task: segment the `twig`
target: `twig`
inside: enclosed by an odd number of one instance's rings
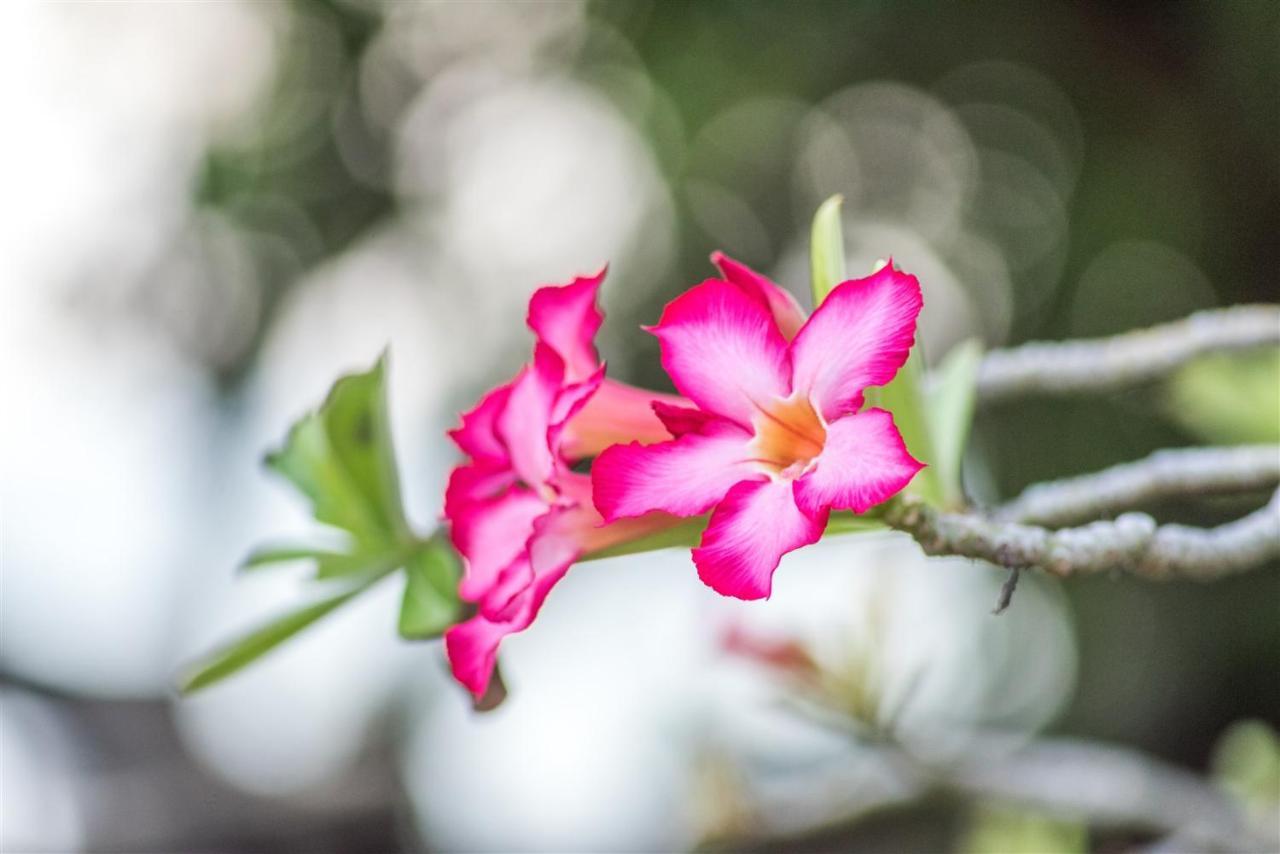
[[[1001,521],[1029,523],[1055,527],[1098,518],[1118,510],[1137,507],[1157,499],[1178,495],[1204,495],[1270,489],[1280,482],[1280,445],[1257,445],[1225,448],[1193,448],[1162,450],[1136,462],[1116,466],[1100,472],[1031,486],[1017,498],[996,510],[992,517]]]
[[[1005,612],[1011,603],[1020,577],[1021,570],[1017,568],[1009,569],[1009,573],[1005,581],[1002,585],[996,604],[992,612],[993,615],[999,615]]]
[[[1280,305],[1256,304],[1199,312],[1181,320],[1107,338],[1057,342],[1033,342],[1008,349],[989,351],[979,369],[977,388],[979,400],[988,403],[1027,393],[1064,394],[1105,391],[1156,379],[1206,352],[1280,343]]]
[[[1145,513],[1126,513],[1111,521],[1098,521],[1080,527],[1051,530],[1038,526],[1001,521],[977,512],[943,512],[911,496],[900,496],[886,506],[883,520],[892,527],[912,535],[927,554],[961,556],[982,559],[1010,569],[1038,568],[1060,576],[1122,570],[1149,578],[1187,577],[1206,581],[1249,569],[1280,557],[1280,490],[1275,493],[1267,506],[1233,522],[1209,530],[1171,524],[1158,527],[1153,519]]]

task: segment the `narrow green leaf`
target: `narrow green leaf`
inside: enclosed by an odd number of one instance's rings
[[[813,219],[811,235],[811,282],[814,309],[818,307],[830,292],[846,278],[846,271],[841,214],[842,196],[836,195],[827,199],[818,209]]]
[[[311,560],[323,561],[327,559],[346,557],[342,553],[327,549],[305,545],[273,544],[256,548],[241,562],[241,570],[251,570],[283,563]]]
[[[178,690],[184,694],[190,694],[224,679],[272,650],[282,643],[353,598],[371,584],[372,579],[353,586],[344,586],[343,590],[276,618],[191,664],[178,676]]]
[[[927,467],[918,473],[905,490],[935,505],[941,504],[944,500],[942,485],[936,466],[937,455],[934,447],[923,391],[923,360],[918,342],[913,348],[906,363],[891,382],[882,387],[868,389],[866,395],[869,406],[877,406],[890,411],[909,451],[918,460],[925,463]]]
[[[977,375],[982,356],[982,345],[975,339],[968,339],[954,347],[930,375],[925,389],[926,413],[934,457],[932,463],[935,468],[943,502],[950,507],[963,502],[961,483],[961,465],[974,414]]]
[[[460,570],[460,562],[450,545],[437,536],[424,545],[405,565],[406,582],[399,619],[399,634],[406,639],[425,639],[437,637],[459,617],[460,604],[456,591]]]

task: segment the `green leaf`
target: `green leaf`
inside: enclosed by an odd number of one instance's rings
[[[386,402],[386,358],[384,354],[369,371],[339,378],[319,409],[302,417],[291,429],[283,447],[267,456],[265,464],[285,477],[310,500],[315,520],[343,531],[347,548],[298,546],[267,548],[251,554],[249,565],[257,566],[303,558],[315,560],[319,580],[364,573],[390,571],[403,566],[425,546],[412,532],[404,514]]]
[[[818,307],[830,292],[846,278],[846,271],[841,214],[842,196],[836,195],[827,199],[818,209],[813,219],[811,235],[811,282],[814,309]]]
[[[1252,352],[1214,354],[1197,359],[1177,372],[1168,383],[1166,407],[1170,415],[1187,429],[1208,441],[1221,444],[1280,443],[1280,348],[1263,348]]]
[[[460,604],[455,592],[461,569],[459,560],[452,547],[440,536],[431,540],[408,561],[405,568],[407,578],[400,612],[398,629],[401,636],[408,639],[426,639],[436,637],[458,619]]]
[[[926,463],[927,467],[919,472],[904,491],[920,497],[932,504],[939,505],[944,502],[944,493],[936,463],[937,459],[924,394],[923,360],[918,342],[911,351],[907,361],[892,381],[882,387],[868,389],[866,395],[869,406],[877,406],[890,411],[909,451],[917,460]]]
[[[314,560],[322,562],[329,559],[346,557],[343,553],[336,552],[331,549],[311,546],[304,544],[275,544],[256,547],[241,563],[241,569],[251,570],[283,563],[296,562],[306,560]]]
[[[409,532],[402,510],[386,405],[384,355],[369,372],[345,376],[337,381],[319,410],[303,417],[291,430],[284,446],[266,457],[266,464],[290,480],[311,502],[317,520],[349,532],[360,547],[380,546],[403,539]]]
[[[956,344],[929,377],[925,387],[926,413],[934,457],[933,462],[943,502],[948,506],[958,506],[964,500],[961,485],[961,464],[972,424],[975,404],[977,376],[983,353],[981,345],[975,338]]]
[[[360,584],[344,585],[342,590],[274,619],[189,665],[178,677],[178,690],[184,694],[190,694],[226,678],[272,650],[282,643],[347,602],[372,584],[374,579],[365,579]]]

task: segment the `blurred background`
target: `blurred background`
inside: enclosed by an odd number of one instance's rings
[[[409,512],[422,531],[434,524],[454,452],[442,433],[482,390],[512,374],[530,350],[522,315],[532,289],[610,264],[600,345],[614,376],[665,390],[653,339],[636,330],[682,289],[708,276],[715,248],[771,274],[807,303],[807,223],[823,198],[842,192],[851,270],[892,254],[927,290],[922,342],[930,362],[971,335],[994,347],[1031,339],[1110,334],[1215,306],[1277,299],[1280,239],[1280,3],[1053,3],[1023,4],[531,2],[226,2],[0,6],[4,200],[0,205],[2,588],[0,594],[1,847],[6,851],[650,851],[722,846],[737,850],[1120,851],[1159,839],[1158,829],[981,798],[896,797],[886,739],[924,763],[968,761],[1000,744],[1097,743],[1261,802],[1265,824],[1280,804],[1280,576],[1275,567],[1205,586],[1094,578],[1062,585],[1028,576],[1007,615],[989,616],[1002,575],[968,562],[925,561],[911,543],[889,535],[836,539],[788,557],[769,605],[721,601],[697,582],[686,551],[584,564],[557,589],[534,628],[503,646],[509,702],[481,717],[446,676],[439,647],[396,639],[397,577],[237,677],[187,701],[171,693],[174,670],[194,654],[298,600],[302,567],[235,579],[235,565],[257,541],[309,530],[302,500],[260,471],[260,457],[342,372],[366,367],[391,344],[391,409]],[[980,413],[965,476],[975,498],[998,501],[1032,482],[1135,459],[1161,447],[1217,441],[1278,441],[1273,353],[1189,370],[1171,383],[1092,400],[1015,402]],[[1054,765],[1070,787],[1127,797],[1146,785],[1119,765]],[[1164,518],[1214,525],[1262,503],[1257,497],[1159,507]]]

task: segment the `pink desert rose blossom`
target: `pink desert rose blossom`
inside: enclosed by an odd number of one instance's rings
[[[619,441],[662,441],[669,436],[650,406],[656,395],[671,405],[686,403],[679,398],[658,395],[606,379],[592,342],[602,320],[595,297],[604,273],[563,286],[541,288],[531,298],[527,322],[538,337],[533,360],[510,382],[489,392],[449,435],[469,459],[452,471],[444,508],[454,544],[465,560],[459,591],[462,599],[476,605],[476,614],[445,633],[446,651],[455,677],[479,699],[487,692],[501,639],[530,625],[552,587],[581,555],[634,539],[679,521],[661,512],[606,525],[592,504],[590,478],[569,469],[573,461],[591,456]]]
[[[904,363],[913,342],[922,297],[917,279],[887,265],[869,277],[840,283],[808,320],[781,287],[719,254],[713,257],[724,278],[704,281],[668,304],[658,325],[649,330],[659,338],[663,365],[679,391],[695,404],[694,408],[654,403],[674,439],[646,445],[635,442],[608,448],[591,467],[595,502],[603,518],[611,522],[659,511],[690,518],[714,509],[700,544],[692,553],[700,578],[718,593],[743,599],[768,598],[781,555],[820,539],[832,508],[862,512],[901,491],[923,466],[910,456],[889,412],[875,408],[863,410],[864,388],[886,384]]]

